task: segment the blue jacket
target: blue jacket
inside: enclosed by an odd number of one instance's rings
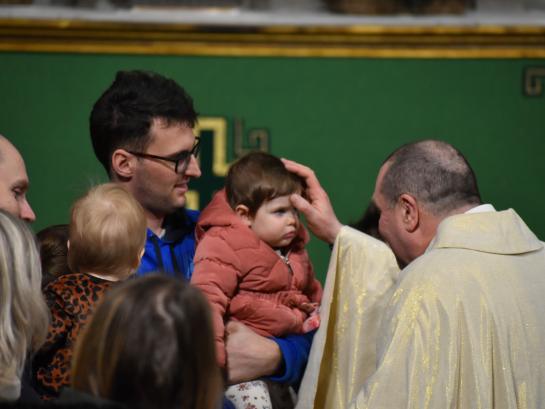
[[[163,236],[159,237],[148,229],[145,251],[136,275],[141,276],[154,272],[162,272],[175,277],[184,278],[189,281],[193,272],[193,260],[195,253],[195,238],[194,233],[197,220],[200,212],[192,210],[181,209],[166,218],[163,225],[165,232]],[[302,377],[308,358],[314,332],[301,335],[291,335],[281,338],[273,338],[280,348],[283,358],[283,367],[276,376],[270,378],[272,381],[286,383],[297,387]]]
[[[182,277],[189,281],[193,271],[193,260],[195,252],[195,238],[194,233],[197,220],[199,216],[199,212],[193,210],[181,209],[166,218],[163,225],[165,232],[163,236],[159,237],[149,229],[147,231],[147,239],[145,245],[145,251],[138,269],[135,275],[142,276],[152,272],[162,272],[175,277]]]

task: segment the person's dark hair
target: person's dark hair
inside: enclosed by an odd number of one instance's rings
[[[446,142],[435,140],[425,140],[407,144],[399,148],[386,159],[385,163],[388,167],[382,180],[381,192],[390,205],[394,206],[400,195],[405,193],[409,193],[419,200],[427,210],[436,215],[444,215],[465,205],[477,205],[481,203],[481,199],[474,172],[464,156],[455,148]]]
[[[304,180],[297,175],[288,171],[280,159],[270,154],[262,152],[251,152],[241,158],[230,167],[226,180],[226,195],[231,208],[235,209],[237,205],[243,204],[249,208],[250,215],[254,215],[262,204],[266,201],[282,196],[304,191]]]
[[[103,398],[124,404],[133,409],[213,409],[217,407],[222,395],[222,379],[216,363],[214,339],[208,303],[198,289],[181,280],[163,275],[156,274],[127,281],[109,292],[95,311],[94,316],[78,340],[72,367],[72,384],[75,389]]]
[[[174,80],[166,78],[156,73],[143,71],[119,71],[114,81],[111,85],[94,104],[90,117],[90,131],[93,148],[96,156],[110,175],[111,168],[111,156],[116,149],[122,148],[140,151],[144,151],[149,144],[151,136],[149,132],[154,120],[158,119],[164,121],[167,125],[184,123],[193,128],[197,121],[197,113],[194,109],[192,97],[179,85]]]
[[[40,257],[42,269],[42,287],[59,276],[70,273],[67,260],[68,247],[67,246],[69,231],[67,224],[60,224],[46,227],[38,232],[36,236],[39,244]]]
[[[380,216],[380,210],[373,201],[371,201],[365,211],[361,218],[350,226],[379,240],[383,240],[379,232],[378,227]]]

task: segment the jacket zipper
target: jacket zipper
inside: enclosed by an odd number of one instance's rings
[[[281,259],[286,265],[288,267],[289,275],[289,284],[288,288],[292,289],[291,288],[292,286],[293,274],[293,270],[290,262],[288,257],[290,253],[290,251],[288,251],[288,252],[285,256],[280,253],[278,253]]]

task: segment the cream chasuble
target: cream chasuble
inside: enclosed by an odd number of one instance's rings
[[[401,272],[397,284],[382,293],[390,301],[375,303],[376,310],[357,309],[359,302],[343,300],[350,292],[344,288],[352,286],[338,276],[346,275],[349,282],[353,277],[375,277],[381,273],[363,271],[368,265],[342,264],[343,239],[357,241],[365,257],[373,257],[373,241],[366,236],[353,234],[349,237],[339,237],[330,269],[335,268],[335,288],[326,293],[329,315],[317,334],[319,344],[312,350],[308,370],[317,373],[305,375],[297,408],[442,408],[545,408],[545,251],[542,244],[512,209],[502,212],[463,214],[449,217],[440,224],[435,238],[426,252]],[[375,330],[372,320],[364,316],[368,313],[382,315],[381,325],[375,342],[367,337],[365,323],[370,321],[371,339]],[[364,294],[368,286],[375,287],[372,280],[355,283]],[[354,321],[365,325],[348,330]],[[381,276],[393,276],[388,268]],[[354,287],[352,296],[357,298],[358,292]],[[355,375],[360,368],[364,376]]]
[[[345,225],[337,237],[333,250],[324,288],[324,293],[320,310],[321,325],[314,338],[307,368],[299,392],[297,409],[328,408],[344,409],[355,398],[366,378],[376,369],[376,338],[383,310],[390,297],[393,286],[399,275],[399,271],[394,254],[384,243]]]

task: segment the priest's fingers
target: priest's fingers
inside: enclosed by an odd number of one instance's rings
[[[282,158],[282,160],[287,170],[298,175],[304,179],[307,186],[307,196],[311,197],[313,196],[308,194],[310,193],[314,194],[321,190],[325,193],[316,176],[313,170],[310,168],[294,161],[288,159]]]

